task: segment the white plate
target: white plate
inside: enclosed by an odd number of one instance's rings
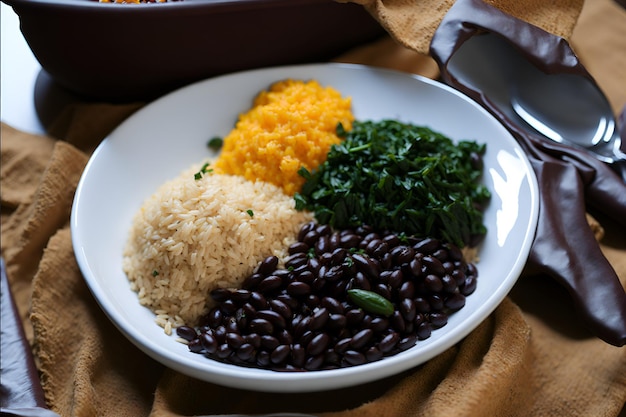
[[[91,157],[78,186],[71,216],[71,231],[77,261],[88,285],[101,307],[122,333],[147,354],[170,368],[199,379],[237,388],[274,392],[300,392],[333,389],[364,383],[398,373],[425,362],[457,343],[484,320],[500,303],[515,283],[527,259],[537,223],[538,207],[538,190],[535,176],[521,148],[501,124],[473,101],[449,87],[428,79],[397,72],[356,65],[334,64],[316,64],[255,70],[214,78],[188,86],[163,97],[137,111],[104,140]],[[189,352],[186,346],[165,335],[162,328],[155,324],[153,312],[140,305],[121,268],[122,252],[133,216],[144,200],[162,184],[193,163],[202,162],[209,153],[206,144],[211,137],[224,136],[232,129],[239,114],[249,109],[254,96],[274,82],[285,78],[318,80],[321,84],[333,86],[345,96],[352,96],[354,114],[360,120],[390,118],[427,126],[456,140],[467,139],[487,143],[484,182],[494,195],[484,215],[488,233],[480,249],[479,277],[477,291],[469,297],[465,307],[451,316],[447,325],[411,349],[378,362],[337,370],[291,373],[246,368],[217,362]]]

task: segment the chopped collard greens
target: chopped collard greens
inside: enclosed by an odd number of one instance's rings
[[[470,140],[454,142],[449,138],[426,127],[404,123],[394,120],[377,121],[355,121],[351,131],[346,132],[340,124],[336,133],[345,140],[331,148],[326,161],[312,172],[302,167],[299,172],[306,180],[300,192],[295,195],[296,209],[313,211],[317,221],[338,228],[349,228],[367,224],[379,230],[389,230],[415,236],[434,237],[463,247],[486,233],[481,209],[490,198],[490,191],[479,182],[482,172],[482,158],[487,146]]]

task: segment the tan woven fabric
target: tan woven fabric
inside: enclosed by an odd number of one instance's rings
[[[496,311],[462,342],[421,366],[397,376],[363,386],[314,394],[265,394],[222,387],[196,380],[168,369],[147,357],[123,337],[104,315],[87,288],[74,259],[68,223],[73,193],[92,148],[116,125],[140,106],[83,105],[68,109],[54,127],[54,136],[63,140],[26,134],[2,123],[1,157],[2,255],[6,259],[9,278],[34,351],[49,406],[62,416],[182,416],[239,413],[304,412],[326,417],[387,416],[618,416],[626,398],[626,349],[613,347],[593,337],[578,323],[567,296],[553,281],[543,277],[523,277]],[[594,0],[587,3],[572,36],[575,47],[594,76],[607,91],[617,112],[626,104],[623,56],[614,51],[626,51],[626,12],[610,0]],[[340,61],[359,62],[436,77],[436,69],[431,59],[385,38],[340,57]],[[626,286],[626,238],[606,219],[590,219],[601,240],[603,250]],[[569,34],[571,25],[561,28]]]
[[[342,0],[361,4],[375,17],[400,44],[425,55],[429,53],[429,47],[433,34],[446,13],[455,2],[454,0]],[[583,0],[556,0],[552,1],[532,0],[521,1],[513,0],[485,0],[485,2],[513,16],[530,23],[558,36],[570,38],[583,5]]]

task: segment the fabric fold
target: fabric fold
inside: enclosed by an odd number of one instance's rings
[[[477,0],[458,0],[450,10],[435,33],[431,45],[431,55],[439,64],[442,80],[478,101],[508,128],[524,149],[532,164],[540,186],[540,208],[539,223],[526,273],[545,273],[554,278],[567,288],[580,314],[592,332],[608,343],[622,347],[626,342],[626,294],[615,271],[600,251],[586,220],[586,212],[588,205],[626,226],[626,183],[605,164],[586,153],[561,144],[551,142],[527,131],[508,117],[503,108],[496,105],[492,97],[474,85],[465,84],[463,65],[456,65],[453,73],[449,65],[457,52],[473,37],[494,34],[503,38],[543,71],[552,74],[560,73],[575,74],[595,82],[579,61],[565,40],[519,20]]]

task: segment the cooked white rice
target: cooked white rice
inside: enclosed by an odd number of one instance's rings
[[[147,200],[135,216],[124,253],[123,268],[131,283],[131,288],[138,293],[140,303],[152,309],[157,316],[157,322],[170,335],[172,328],[183,324],[192,325],[212,306],[209,294],[212,289],[219,287],[239,287],[245,277],[251,273],[261,260],[270,255],[284,257],[287,248],[294,240],[302,224],[312,219],[312,214],[295,211],[293,198],[285,195],[279,187],[262,181],[252,182],[242,177],[209,173],[196,181],[193,174],[199,170],[200,166],[192,168],[160,187],[156,193]]]

